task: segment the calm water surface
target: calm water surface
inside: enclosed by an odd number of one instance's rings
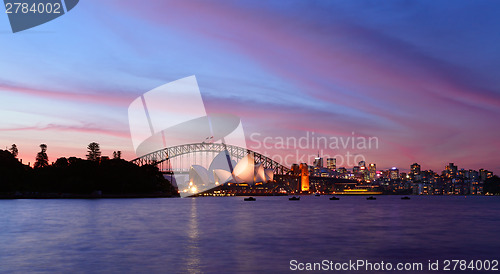
[[[150,273],[195,273],[288,272],[292,258],[301,262],[319,262],[324,259],[337,261],[362,259],[395,262],[426,262],[430,259],[500,259],[500,197],[433,197],[411,196],[411,200],[401,200],[399,196],[381,196],[375,201],[368,201],[363,197],[347,196],[338,201],[330,201],[327,196],[305,196],[299,201],[288,201],[288,197],[257,197],[257,202],[244,202],[242,197],[165,199],[33,200],[0,200],[0,272],[17,273],[35,272]]]

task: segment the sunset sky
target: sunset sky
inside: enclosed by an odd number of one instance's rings
[[[500,30],[500,3],[495,1],[191,1],[151,1],[107,0],[103,1],[82,1],[67,14],[33,29],[13,34],[6,13],[0,12],[0,145],[2,149],[17,144],[23,162],[33,162],[40,143],[47,143],[50,162],[62,156],[85,156],[87,144],[93,141],[100,143],[104,155],[112,155],[113,150],[121,150],[126,159],[136,158],[130,135],[127,110],[133,100],[153,88],[195,74],[208,112],[227,112],[240,116],[251,149],[250,134],[258,132],[261,137],[305,136],[307,132],[329,137],[376,136],[379,141],[378,149],[358,151],[381,170],[395,166],[404,170],[417,161],[425,169],[442,170],[447,163],[454,162],[459,168],[474,169],[485,168],[500,174]],[[257,150],[271,156],[288,154],[290,150]],[[303,154],[315,155],[318,149],[308,149]],[[346,153],[340,150],[324,152],[334,155]]]

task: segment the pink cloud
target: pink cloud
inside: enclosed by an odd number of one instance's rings
[[[91,126],[72,126],[62,125],[50,124],[46,126],[19,127],[17,128],[0,128],[0,132],[4,131],[28,131],[32,130],[43,131],[60,131],[85,133],[89,133],[99,135],[107,135],[115,137],[126,138],[130,138],[130,133],[128,130],[126,131],[108,130]]]
[[[59,100],[77,102],[89,102],[95,104],[113,105],[122,106],[128,106],[134,98],[120,94],[113,95],[108,92],[100,92],[91,93],[80,91],[68,92],[60,91],[56,91],[40,88],[25,87],[0,83],[0,90],[8,91],[18,93],[52,99]]]
[[[114,1],[114,6],[140,18],[197,38],[205,42],[207,47],[214,46],[240,53],[259,64],[266,70],[294,84],[307,95],[374,116],[378,122],[374,126],[352,119],[337,122],[334,129],[325,129],[324,134],[347,134],[355,128],[381,136],[388,145],[385,159],[393,157],[402,163],[431,157],[444,159],[453,155],[455,149],[468,149],[471,156],[484,143],[492,143],[499,133],[489,133],[491,120],[482,118],[499,115],[500,97],[492,93],[455,80],[443,66],[435,68],[440,60],[431,58],[415,48],[404,49],[411,46],[401,41],[392,41],[381,33],[369,34],[369,29],[343,22],[336,26],[327,26],[320,32],[318,26],[303,20],[263,10],[258,11],[229,4],[198,1],[184,1],[153,3],[149,5],[139,5],[130,1]],[[240,105],[226,107],[244,118],[261,124],[272,123],[281,125],[275,131],[318,130],[318,124],[327,119],[318,119],[318,114],[300,114],[305,116],[296,123],[292,122],[293,105],[287,110],[267,109],[256,104],[252,108]],[[462,126],[457,121],[467,124],[469,131],[462,135]],[[370,44],[371,52],[358,49]],[[447,138],[453,138],[453,145],[446,145]],[[491,159],[495,157],[491,152],[482,156]],[[433,155],[432,150],[439,150],[441,155]],[[477,138],[475,132],[485,132]],[[402,154],[396,157],[392,154]]]

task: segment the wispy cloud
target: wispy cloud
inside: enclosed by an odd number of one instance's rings
[[[128,0],[112,0],[101,3],[116,11],[111,17],[98,11],[88,32],[86,38],[95,36],[95,41],[104,41],[101,48],[98,43],[91,46],[96,55],[85,69],[103,77],[98,81],[79,86],[81,79],[72,79],[74,88],[66,90],[50,88],[50,84],[42,85],[14,82],[0,82],[1,93],[23,94],[29,97],[50,99],[59,105],[83,103],[107,108],[122,127],[127,127],[126,107],[134,98],[156,86],[193,74],[197,74],[208,112],[230,112],[240,116],[249,130],[262,131],[269,135],[300,135],[307,131],[333,136],[348,135],[355,131],[358,135],[379,137],[383,148],[368,155],[382,166],[407,165],[414,161],[428,162],[430,168],[439,169],[448,161],[456,161],[476,168],[497,158],[499,131],[494,126],[500,113],[500,95],[497,77],[500,68],[491,45],[498,44],[499,40],[490,11],[475,27],[460,22],[461,18],[479,17],[487,12],[482,5],[460,3],[446,14],[447,21],[433,27],[442,17],[443,4],[435,3],[437,9],[422,15],[422,10],[429,9],[426,3],[390,3],[364,8],[366,2],[353,3],[288,1],[285,6],[276,2],[164,1],[151,1],[144,3]],[[11,130],[71,131],[122,138],[128,138],[127,128],[117,130],[113,120],[100,123],[99,116],[106,116],[104,111],[91,119],[87,116],[69,123],[24,124]],[[123,93],[108,87],[132,83],[134,92]],[[95,11],[90,3],[81,7],[82,12]],[[85,65],[86,58],[75,54],[72,58]],[[66,42],[62,41],[53,47],[65,48]]]
[[[113,94],[108,91],[91,91],[91,92],[79,90],[67,91],[58,91],[41,88],[30,87],[26,85],[24,86],[12,84],[0,83],[0,91],[21,94],[60,101],[68,101],[81,103],[82,102],[87,102],[100,105],[121,106],[127,106],[134,99],[132,96],[128,96],[121,94]]]

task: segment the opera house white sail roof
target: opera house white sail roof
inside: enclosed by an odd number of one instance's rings
[[[215,157],[210,165],[208,170],[200,165],[192,165],[189,174],[189,189],[185,190],[189,193],[194,194],[210,189],[214,187],[228,183],[245,183],[251,185],[258,183],[265,183],[273,180],[273,170],[269,169],[265,169],[261,163],[255,163],[255,160],[252,154],[248,154],[235,164],[235,161],[230,159],[230,158],[226,151],[222,151]]]

